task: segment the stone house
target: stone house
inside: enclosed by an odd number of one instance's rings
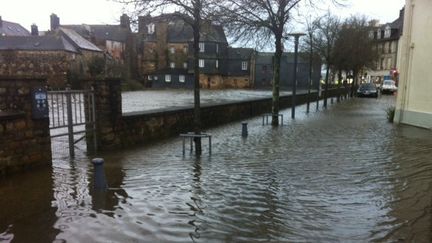
[[[0,37],[0,75],[5,76],[17,76],[15,75],[30,77],[36,76],[38,77],[43,76],[47,77],[48,84],[52,87],[64,87],[67,81],[67,76],[73,65],[79,65],[85,72],[87,62],[96,55],[103,55],[102,51],[94,45],[81,37],[76,32],[60,29],[48,35],[42,36],[35,35],[29,36],[4,36]]]
[[[72,30],[88,41],[92,43],[105,52],[108,57],[122,64],[129,64],[128,62],[130,57],[127,49],[129,44],[134,44],[127,42],[134,38],[130,28],[130,18],[124,13],[120,18],[120,25],[91,25],[87,24],[75,25],[61,25],[60,18],[55,14],[50,15],[50,21],[51,31],[57,30],[60,28],[64,30]]]
[[[394,121],[398,123],[402,123],[425,128],[432,129],[432,98],[431,94],[432,90],[432,77],[430,73],[432,65],[432,51],[431,47],[432,39],[432,16],[430,11],[432,8],[432,1],[428,0],[406,0],[404,22],[404,31],[400,41],[398,56],[398,68],[400,72],[399,83]]]
[[[253,83],[255,72],[255,61],[257,52],[251,48],[234,48],[228,47],[228,55],[225,67],[224,80],[224,88],[238,88],[242,89],[247,88],[253,88],[254,84]]]
[[[370,33],[370,38],[373,38],[379,56],[375,63],[375,68],[368,70],[368,75],[371,81],[376,83],[380,83],[386,79],[393,79],[397,82],[397,76],[398,72],[396,68],[397,64],[397,56],[399,45],[399,40],[403,30],[404,8],[400,12],[398,19],[392,22],[381,25],[377,25],[376,23],[372,23],[372,25],[376,25]]]
[[[169,14],[154,17],[148,16],[140,16],[138,30],[138,64],[139,74],[145,78],[146,82],[150,82],[153,87],[161,88],[164,87],[175,87],[192,88],[194,80],[193,65],[193,32],[191,27],[181,18],[173,14]],[[228,43],[222,26],[206,22],[201,32],[199,60],[200,74],[200,87],[214,89],[223,88],[240,88],[234,84],[233,79],[228,77],[228,71],[230,61]],[[242,84],[242,87],[250,87],[250,84]],[[235,61],[234,55],[231,55],[231,62]],[[246,75],[249,82],[249,72]],[[235,74],[242,76],[245,73]]]

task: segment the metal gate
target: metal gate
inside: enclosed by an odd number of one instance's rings
[[[87,135],[92,134],[93,140],[94,152],[97,148],[96,131],[96,124],[94,90],[72,90],[68,86],[66,90],[56,91],[48,91],[48,101],[50,116],[50,130],[51,138],[66,136],[68,136],[69,155],[73,158],[75,155],[75,144],[84,139]],[[75,137],[80,135],[82,136],[75,139]]]

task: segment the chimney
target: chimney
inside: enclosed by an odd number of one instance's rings
[[[0,15],[0,28],[3,27],[2,17]]]
[[[31,35],[33,36],[37,36],[39,35],[38,26],[36,24],[32,24],[31,27]]]
[[[130,19],[128,15],[124,14],[120,17],[120,25],[122,28],[126,28],[126,29],[130,30]]]
[[[145,28],[146,20],[144,16],[139,16],[138,19],[138,30],[139,34],[141,32],[145,32]]]
[[[53,14],[55,13],[51,14],[50,19],[51,31],[55,30],[60,27],[60,21],[59,17],[55,14]]]

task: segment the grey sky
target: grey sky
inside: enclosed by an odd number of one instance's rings
[[[91,24],[118,24],[120,15],[123,13],[123,6],[112,1],[104,0],[9,0],[1,0],[0,16],[5,20],[19,23],[29,30],[32,23],[36,23],[41,31],[49,29],[49,15],[54,12],[59,16],[62,24],[80,24],[84,23]],[[337,9],[330,7],[333,12],[344,17],[354,14],[362,14],[374,19],[379,19],[381,23],[390,22],[396,19],[399,14],[399,10],[403,7],[405,0],[350,0],[350,6],[342,9]],[[330,6],[323,6],[322,9],[325,10]]]

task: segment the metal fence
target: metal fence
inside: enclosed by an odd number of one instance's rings
[[[88,134],[92,134],[94,150],[97,150],[96,129],[95,102],[93,89],[91,90],[72,90],[68,87],[66,90],[54,91],[48,91],[48,101],[50,116],[50,130],[51,138],[56,138],[66,136],[68,137],[69,157],[75,157],[75,144],[83,140]]]

